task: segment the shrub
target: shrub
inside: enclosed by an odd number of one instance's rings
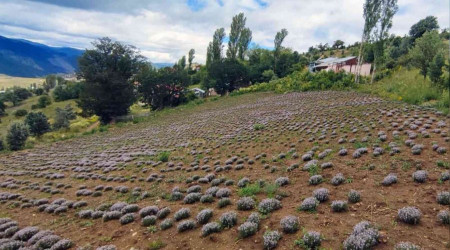
[[[278,200],[272,198],[268,198],[263,200],[259,203],[258,208],[259,212],[263,213],[264,214],[270,213],[273,211],[280,209],[282,206],[281,202]]]
[[[201,196],[202,196],[201,193],[190,193],[188,194],[184,197],[183,202],[186,204],[192,204],[200,200]]]
[[[218,207],[221,208],[225,207],[226,206],[231,205],[231,200],[228,198],[221,198],[218,203]]]
[[[366,249],[371,249],[378,244],[379,237],[379,233],[377,229],[367,221],[362,221],[355,226],[351,235],[345,240],[343,245],[345,250]]]
[[[8,131],[6,138],[10,149],[14,151],[22,149],[25,145],[25,143],[28,137],[28,129],[25,124],[17,122],[11,125]]]
[[[340,212],[347,211],[348,207],[348,206],[346,201],[339,200],[337,200],[332,202],[331,207],[334,213],[335,212]]]
[[[261,188],[259,184],[258,183],[254,183],[241,188],[238,191],[238,195],[242,197],[245,196],[252,196],[257,194],[261,192]]]
[[[397,183],[397,177],[396,175],[391,173],[392,174],[390,174],[384,178],[383,182],[382,180],[382,185],[387,186],[389,186],[395,183]]]
[[[298,231],[299,227],[299,221],[298,217],[290,215],[281,219],[280,223],[281,227],[285,233],[294,233]]]
[[[185,220],[187,221],[183,221],[178,224],[177,229],[178,232],[184,232],[188,230],[194,229],[196,225],[195,222],[196,221],[190,220]]]
[[[176,221],[180,221],[181,220],[189,217],[190,215],[190,209],[188,208],[182,208],[178,210],[174,215],[174,217]]]
[[[184,196],[183,195],[181,192],[176,191],[172,193],[170,197],[170,200],[173,201],[177,201],[183,199]]]
[[[173,226],[173,222],[172,219],[168,218],[168,219],[163,220],[160,225],[161,230],[165,230],[171,228]]]
[[[304,211],[315,211],[318,205],[319,205],[319,201],[314,197],[307,197],[309,198],[305,198],[299,208],[299,210]]]
[[[71,248],[73,246],[73,242],[68,239],[61,239],[52,246],[51,250],[65,250]]]
[[[237,206],[238,210],[252,210],[255,206],[255,201],[250,197],[244,197],[239,200],[238,199]]]
[[[341,173],[336,174],[334,177],[333,177],[331,181],[332,185],[338,186],[339,185],[345,182],[345,178],[343,174]]]
[[[275,182],[278,186],[284,186],[289,184],[289,178],[287,177],[280,177],[276,179]]]
[[[203,209],[197,214],[196,218],[198,223],[200,224],[204,224],[208,223],[211,218],[212,218],[213,214],[213,210],[209,209]]]
[[[361,200],[361,196],[359,192],[355,190],[350,190],[348,194],[348,201],[352,203],[356,203],[360,201]]]
[[[277,231],[267,231],[263,236],[263,243],[264,249],[268,249],[268,250],[276,248],[277,245],[279,240],[281,239],[281,234]]]
[[[442,210],[438,213],[437,217],[438,221],[443,224],[450,225],[450,212],[447,210]]]
[[[437,199],[436,197],[438,203],[442,205],[450,205],[450,192],[444,191],[443,192],[439,192],[437,195]]]
[[[409,224],[417,224],[421,221],[420,220],[422,214],[418,208],[414,207],[405,207],[398,210],[398,219],[403,222]]]
[[[103,221],[106,222],[112,220],[117,220],[121,218],[122,214],[118,211],[108,211],[110,212],[105,212],[103,215]]]
[[[412,243],[408,242],[401,242],[397,244],[396,243],[394,250],[419,250],[422,249],[418,246]]]
[[[64,109],[58,108],[55,109],[55,115],[56,113],[54,124],[53,122],[53,127],[56,129],[66,128],[66,129],[70,127],[70,120],[76,119],[76,115],[73,110],[73,109],[69,103]]]
[[[428,176],[428,175],[427,171],[423,170],[419,170],[413,173],[413,179],[414,181],[419,183],[423,183],[427,180]]]
[[[14,115],[17,117],[22,117],[26,115],[27,115],[28,111],[24,109],[19,109],[15,111]]]
[[[309,249],[318,249],[321,244],[322,239],[320,233],[315,231],[310,231],[306,233],[305,233],[302,239],[301,244],[304,248]]]
[[[240,225],[238,228],[239,237],[244,238],[246,238],[255,234],[257,234],[256,233],[258,229],[258,224],[252,222],[248,222],[248,221]]]
[[[248,217],[246,221],[255,223],[255,224],[259,225],[261,219],[259,213],[255,212],[254,212],[252,213],[251,213],[249,217]]]
[[[241,179],[240,179],[237,184],[238,186],[238,187],[242,188],[246,186],[248,186],[246,185],[250,183],[250,182],[249,178],[245,177]]]
[[[216,197],[219,198],[229,197],[231,194],[231,190],[228,188],[220,188],[216,193]]]
[[[141,222],[143,226],[147,227],[148,226],[155,225],[157,220],[157,217],[153,215],[148,215],[150,216],[144,216],[146,217],[142,218]]]
[[[122,208],[121,211],[124,214],[129,213],[133,213],[138,211],[139,210],[139,206],[135,204],[131,204],[129,205],[128,205]]]
[[[55,235],[49,235],[45,236],[39,240],[38,240],[34,246],[38,248],[36,249],[46,249],[50,248],[57,243],[57,242],[62,239],[59,236]]]
[[[124,215],[119,219],[119,220],[122,225],[128,224],[134,221],[135,219],[135,214],[131,213],[129,213]]]
[[[51,98],[47,95],[43,95],[39,97],[38,102],[37,104],[39,108],[44,108],[51,104]]]
[[[215,222],[211,222],[206,224],[202,227],[202,236],[205,237],[213,233],[217,233],[220,232],[220,227],[219,223]]]
[[[321,175],[314,175],[310,177],[309,182],[310,185],[317,185],[321,183],[322,183],[323,179]]]
[[[158,217],[156,218],[162,219],[166,218],[170,213],[171,211],[172,210],[168,207],[166,207],[158,211],[156,215]]]
[[[254,124],[253,127],[253,129],[257,131],[260,130],[264,129],[266,127],[262,124]]]
[[[187,193],[197,193],[201,192],[201,186],[199,185],[196,185],[192,186],[187,189]]]
[[[221,215],[219,219],[220,223],[223,228],[230,228],[237,224],[237,214],[234,212],[226,212]]]
[[[53,97],[56,102],[58,102],[73,99],[78,99],[78,98],[83,86],[83,82],[68,82],[65,84],[60,84],[56,86],[53,92]]]
[[[329,190],[325,188],[320,188],[313,191],[313,196],[320,202],[324,202],[328,200],[329,198]]]
[[[159,152],[158,159],[159,161],[164,162],[168,162],[170,154],[170,152],[164,151],[160,153]]]
[[[40,231],[38,227],[25,227],[14,234],[12,237],[13,240],[27,241],[33,236]]]
[[[210,203],[214,202],[214,199],[212,195],[207,194],[202,196],[201,195],[200,202],[203,203]]]
[[[48,118],[41,112],[31,112],[26,116],[25,120],[25,124],[28,125],[29,131],[31,135],[38,136],[38,137],[47,132],[50,131],[50,125],[48,121]]]

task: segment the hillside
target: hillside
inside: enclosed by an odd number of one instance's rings
[[[398,242],[407,241],[432,249],[444,249],[448,241],[448,229],[437,220],[445,215],[448,180],[447,128],[449,119],[438,113],[407,104],[383,100],[366,94],[338,91],[319,91],[287,94],[259,93],[225,97],[196,106],[182,106],[162,111],[138,123],[120,124],[106,131],[0,156],[1,215],[17,222],[20,227],[37,226],[73,242],[73,248],[91,249],[112,244],[121,249],[225,249],[262,249],[269,230],[278,230],[282,235],[277,249],[294,249],[308,231],[320,232],[321,249],[338,249],[352,242],[351,232],[361,227],[360,221],[369,221],[375,231],[368,235],[377,249],[393,249]],[[412,211],[411,217],[398,215],[398,211]],[[253,224],[244,223],[252,218]]]
[[[77,68],[77,59],[83,52],[83,50],[63,47],[53,47],[21,39],[14,39],[0,36],[0,74],[4,74],[12,76],[29,77],[39,77],[54,73],[73,73]]]

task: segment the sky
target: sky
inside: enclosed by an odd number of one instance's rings
[[[122,43],[134,45],[152,62],[174,63],[192,48],[197,52],[194,61],[201,63],[205,62],[207,46],[215,30],[222,27],[229,33],[232,17],[240,12],[244,13],[247,18],[247,25],[253,32],[252,45],[271,49],[276,32],[285,27],[289,33],[283,45],[303,53],[311,46],[321,43],[331,43],[338,39],[343,40],[346,44],[353,43],[360,40],[364,22],[362,17],[364,0],[28,0],[0,0],[0,35],[25,39],[53,46],[73,47],[83,49],[92,47],[91,42],[98,38],[107,36]],[[391,33],[399,35],[407,34],[413,24],[429,15],[436,16],[441,29],[449,27],[449,12],[450,6],[448,0],[398,0],[399,10],[394,18]]]

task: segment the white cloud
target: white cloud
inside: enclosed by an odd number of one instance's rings
[[[196,12],[189,9],[184,0],[153,1],[140,5],[134,0],[135,6],[109,1],[110,5],[103,9],[97,5],[93,8],[80,7],[76,8],[55,5],[39,2],[4,0],[0,7],[0,33],[7,36],[24,38],[55,46],[68,46],[86,49],[95,38],[106,36],[137,46],[152,62],[174,62],[192,48],[196,49],[196,60],[204,63],[207,46],[216,28],[224,27],[228,33],[232,16],[243,11],[247,18],[247,24],[253,32],[253,41],[261,46],[272,47],[275,33],[285,27],[289,32],[284,45],[299,51],[305,51],[309,46],[321,43],[331,43],[339,38],[349,44],[359,40],[363,24],[362,15],[363,0],[318,0],[314,1],[298,0],[268,0],[265,7],[260,6],[255,0],[223,0],[223,7],[215,0],[208,1],[205,7]],[[399,0],[400,12],[395,16],[392,32],[402,35],[407,33],[411,25],[428,15],[437,16],[441,27],[449,27],[448,1],[440,0]]]

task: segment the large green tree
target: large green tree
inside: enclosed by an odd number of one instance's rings
[[[32,112],[28,113],[25,119],[25,123],[28,127],[29,128],[29,132],[33,135],[39,137],[50,130],[50,125],[48,121],[48,118],[41,112]]]
[[[195,57],[195,51],[194,49],[190,49],[188,55],[188,62],[189,70],[191,70],[191,66]]]
[[[252,33],[250,29],[245,27],[246,22],[246,18],[243,13],[239,13],[239,14],[233,17],[229,37],[227,55],[228,58],[233,59],[239,58],[240,60],[244,60],[244,55],[248,48],[248,46],[251,41],[252,37]]]
[[[439,35],[437,31],[424,32],[423,36],[417,39],[413,48],[410,52],[411,58],[414,65],[420,69],[422,75],[426,78],[429,68],[430,64],[433,60],[436,55],[442,48],[442,43],[440,39]]]
[[[277,32],[277,33],[274,40],[274,70],[276,73],[277,69],[277,65],[280,55],[282,48],[282,44],[284,40],[288,34],[288,32],[287,30],[283,28],[281,31]]]
[[[213,41],[209,43],[207,50],[206,66],[208,67],[211,63],[221,61],[222,57],[223,41],[225,37],[225,33],[224,28],[220,28],[215,31],[215,32],[213,36]]]
[[[114,41],[109,38],[102,38],[92,43],[95,48],[86,50],[79,59],[79,69],[78,76],[85,79],[85,84],[80,94],[78,105],[82,108],[85,113],[98,115],[103,123],[109,122],[113,117],[123,115],[128,113],[130,107],[135,100],[134,85],[132,81],[130,81],[132,76],[137,73],[139,66],[142,62],[143,58],[135,47],[127,45]]]
[[[10,125],[6,138],[7,144],[8,144],[10,149],[14,151],[19,150],[24,148],[27,139],[29,135],[28,129],[26,125],[24,123],[20,122],[15,122]]]
[[[231,59],[227,58],[222,61],[212,63],[208,72],[208,77],[211,79],[213,87],[218,94],[223,95],[234,90],[243,84],[247,82],[247,70],[243,63],[235,59]]]
[[[412,39],[412,42],[421,37],[425,32],[429,31],[438,30],[439,28],[438,21],[437,23],[437,18],[433,16],[427,16],[426,18],[422,19],[415,24],[411,26],[409,33]]]

